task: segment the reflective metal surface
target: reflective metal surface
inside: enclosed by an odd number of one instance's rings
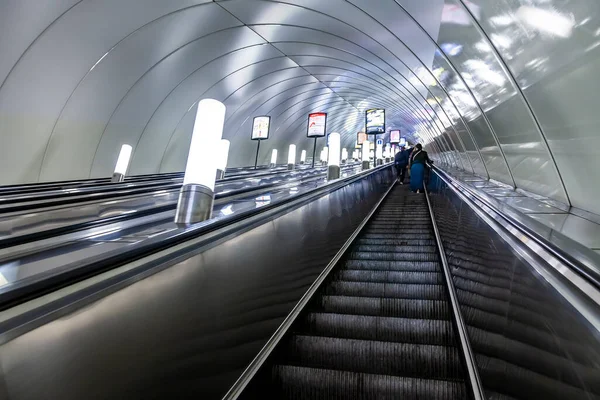
[[[442,182],[434,180],[432,190],[436,192],[431,198],[455,284],[484,387],[490,399],[502,395],[517,399],[543,398],[547,399],[582,398],[595,398],[600,395],[598,363],[600,335],[572,305],[564,298],[530,265],[526,263],[468,206]]]
[[[163,398],[199,397],[216,400],[224,394],[354,230],[395,179],[391,167],[355,182],[220,244],[197,248],[191,257],[172,261],[172,265],[99,300],[72,305],[68,314],[3,344],[0,348],[3,386],[10,400],[41,397],[66,399],[126,397]],[[36,385],[22,384],[34,380]]]

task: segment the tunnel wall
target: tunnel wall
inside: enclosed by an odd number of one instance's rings
[[[220,1],[198,0],[4,0],[0,9],[0,184],[73,179],[106,176],[111,174],[120,146],[126,142],[135,148],[129,174],[176,171],[184,169],[197,101],[209,97],[223,101],[227,107],[224,137],[232,141],[229,166],[251,165],[257,145],[249,139],[254,115],[272,115],[271,139],[262,143],[259,162],[267,163],[272,149],[277,148],[283,163],[290,143],[311,154],[313,141],[306,138],[306,115],[320,110],[328,113],[328,132],[341,132],[343,147],[353,148],[357,132],[364,128],[364,110],[374,107],[386,109],[386,127],[400,129],[410,142],[422,142],[436,160],[600,215],[598,150],[597,73],[600,69],[600,3],[594,0],[571,2],[548,1],[535,5],[529,1],[498,2],[494,0],[226,0]],[[325,145],[325,139],[318,139],[317,152]]]

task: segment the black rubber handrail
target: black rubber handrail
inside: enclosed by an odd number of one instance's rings
[[[115,268],[135,261],[174,246],[252,217],[266,213],[276,208],[283,208],[299,201],[305,204],[345,186],[391,166],[387,164],[351,176],[337,180],[288,198],[277,201],[261,207],[234,214],[227,218],[211,220],[164,233],[145,240],[132,247],[117,249],[80,261],[60,267],[18,282],[14,284],[0,288],[0,312],[24,302]]]
[[[462,191],[467,193],[491,209],[509,223],[554,256],[571,269],[579,274],[598,289],[600,290],[600,269],[594,269],[578,260],[570,254],[543,236],[527,225],[501,210],[486,198],[447,173],[436,166],[431,166],[436,173],[453,191]],[[572,242],[574,247],[581,246],[576,242],[564,236],[563,240]],[[555,234],[565,236],[555,230]],[[594,260],[589,261],[594,263]]]

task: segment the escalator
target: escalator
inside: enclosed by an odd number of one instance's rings
[[[412,194],[405,185],[394,188],[356,239],[346,254],[335,267],[243,393],[241,399],[270,397],[296,399],[390,399],[394,398],[433,399],[456,399],[469,398],[466,370],[453,319],[452,309],[425,195]]]

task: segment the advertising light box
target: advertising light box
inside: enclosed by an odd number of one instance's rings
[[[357,135],[357,143],[358,145],[362,145],[367,139],[367,137],[366,133],[362,132],[359,132]]]
[[[407,145],[406,138],[405,139],[404,137],[400,139],[399,145],[401,146],[405,146]]]
[[[311,113],[308,117],[308,124],[307,137],[324,137],[326,133],[326,125],[327,113]]]
[[[270,121],[270,116],[256,116],[253,121],[252,140],[264,140],[268,139],[269,135]]]
[[[394,130],[390,131],[390,143],[395,144],[400,143],[400,130]]]
[[[366,111],[366,134],[370,135],[371,134],[381,134],[385,133],[385,109],[370,109]]]

